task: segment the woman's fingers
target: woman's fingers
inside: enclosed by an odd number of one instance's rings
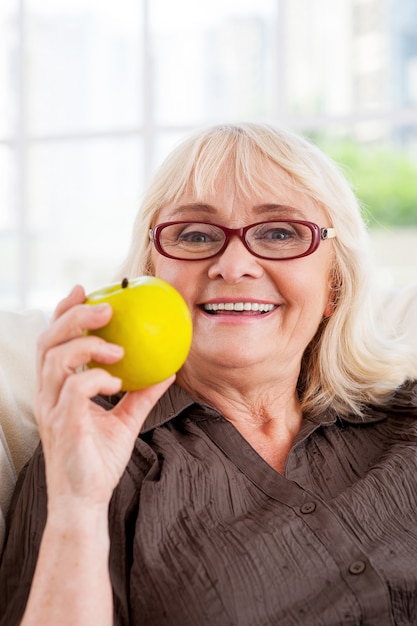
[[[96,336],[90,335],[76,338],[69,342],[52,347],[44,354],[38,385],[38,392],[40,393],[46,406],[53,407],[57,402],[62,388],[66,379],[92,360],[105,364],[115,363],[123,357],[124,352],[123,348],[117,345],[108,343]]]
[[[35,398],[35,410],[40,429],[41,437],[44,442],[49,433],[52,429],[55,433],[57,428],[66,430],[71,429],[82,420],[85,424],[91,419],[93,412],[102,412],[101,408],[91,402],[91,398],[99,394],[112,395],[120,392],[122,380],[99,368],[95,368],[78,373],[73,373],[67,376],[57,396],[51,396],[48,386],[43,393],[38,393]],[[51,405],[51,397],[56,404]],[[107,413],[103,409],[103,414]]]
[[[47,470],[48,489],[52,499],[69,493],[89,498],[96,502],[107,501],[119,479],[130,457],[135,440],[150,410],[173,381],[174,377],[149,388],[127,394],[116,407],[107,411],[90,400],[98,394],[113,395],[121,390],[122,381],[101,368],[83,369],[91,360],[104,364],[115,363],[123,357],[123,349],[84,331],[104,327],[111,318],[112,312],[110,305],[86,305],[83,287],[76,287],[57,307],[48,330],[41,335],[38,342],[38,382],[35,400],[35,411],[44,448]]]
[[[62,389],[68,377],[74,375],[77,370],[92,360],[105,364],[117,362],[123,355],[123,348],[107,343],[103,340],[93,335],[86,335],[85,331],[99,328],[106,325],[111,318],[112,312],[110,305],[104,304],[93,306],[85,304],[85,292],[81,286],[76,286],[69,295],[60,302],[56,308],[49,328],[38,339],[37,367],[38,365],[37,406],[38,412],[45,412],[57,404]],[[98,388],[93,391],[93,395],[100,393],[102,389]]]
[[[105,410],[92,402],[90,398],[97,393],[112,395],[120,391],[121,381],[102,369],[92,369],[78,374],[73,374],[66,378],[56,406],[52,409],[40,411],[39,429],[45,455],[49,502],[52,509],[58,498],[58,507],[61,508],[62,497],[88,498],[92,502],[107,502],[128,460],[133,444],[128,441],[128,447],[121,437],[117,424]]]
[[[65,381],[59,399],[59,403],[64,411],[58,411],[58,414],[71,413],[76,416],[75,421],[79,419],[87,419],[83,416],[89,408],[102,412],[105,417],[106,411],[97,406],[95,408],[90,399],[99,394],[112,395],[120,391],[122,380],[112,376],[107,372],[99,368],[95,368],[86,371],[68,376]]]
[[[167,379],[150,387],[127,393],[121,400],[112,410],[113,414],[127,426],[131,432],[137,436],[147,416],[155,404],[168,388],[175,380],[175,374]]]
[[[68,304],[68,299],[66,303],[62,302],[64,309],[59,316],[53,318],[49,328],[41,334],[38,340],[38,346],[37,365],[38,371],[42,370],[44,360],[47,353],[50,349],[58,345],[63,344],[84,334],[86,330],[92,330],[103,327],[110,321],[112,314],[112,310],[110,305],[106,303],[94,306],[78,303],[73,305],[69,308],[65,308]]]
[[[45,352],[51,346],[62,343],[77,337],[83,334],[85,330],[93,330],[101,327],[105,325],[110,321],[112,314],[112,309],[110,304],[106,303],[96,305],[80,304],[75,305],[61,314],[59,317],[53,320],[49,328],[41,336],[42,340],[41,344]]]
[[[108,395],[116,394],[120,389],[121,381],[112,377],[105,370],[96,369],[69,376],[65,381],[56,408],[46,412],[40,425],[40,430],[47,462],[47,477],[49,494],[52,499],[70,494],[98,503],[108,501],[128,462],[136,439],[149,412],[159,398],[174,380],[174,376],[163,382],[143,390],[126,394],[117,406],[107,411],[92,402],[89,398],[97,392]]]
[[[59,317],[66,311],[73,307],[74,305],[83,303],[85,300],[85,292],[82,286],[78,285],[75,285],[69,294],[62,300],[58,304],[55,309],[52,319],[53,321]]]

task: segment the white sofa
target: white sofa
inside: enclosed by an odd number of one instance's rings
[[[48,326],[47,316],[39,311],[20,313],[0,311],[0,551],[4,539],[5,523],[4,517],[8,507],[18,473],[30,456],[38,442],[38,435],[32,409],[32,403],[35,386],[35,365],[36,341],[38,334]]]
[[[49,325],[46,315],[39,311],[23,313],[0,312],[0,551],[4,538],[5,522],[4,517],[7,510],[18,473],[30,456],[38,442],[38,436],[32,410],[35,380],[35,356],[37,335]],[[406,340],[417,348],[417,283],[406,288],[382,293],[380,311],[381,319],[395,332],[404,333]],[[417,378],[417,372],[409,371],[408,375]]]
[[[407,287],[397,290],[388,290],[382,293],[380,315],[384,322],[386,324],[396,332],[404,333],[406,341],[417,348],[417,283],[413,283]]]

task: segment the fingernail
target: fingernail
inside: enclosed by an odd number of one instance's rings
[[[69,293],[67,297],[71,297],[76,291],[78,287],[78,285],[74,285],[76,286],[73,286]]]
[[[106,346],[106,351],[111,354],[119,356],[120,355],[121,357],[124,353],[124,348],[116,344],[107,343]]]
[[[109,388],[108,393],[114,394],[118,393],[121,389],[122,384],[123,380],[117,377],[111,377],[110,385]]]
[[[92,307],[93,311],[98,314],[99,314],[105,310],[107,310],[112,307],[111,306],[109,303],[100,303],[102,304],[92,305]]]

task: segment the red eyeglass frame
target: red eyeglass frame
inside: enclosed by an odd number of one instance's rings
[[[267,260],[280,261],[290,260],[307,256],[315,252],[319,246],[321,241],[336,237],[335,229],[330,227],[320,227],[313,222],[301,220],[293,219],[291,220],[270,220],[254,223],[241,228],[230,228],[210,222],[202,221],[196,221],[194,222],[189,220],[164,222],[157,225],[149,230],[149,236],[157,251],[163,256],[177,260],[192,261],[200,261],[209,259],[223,253],[233,236],[237,236],[241,241],[245,247],[253,256]],[[274,259],[257,253],[252,250],[245,238],[247,231],[256,226],[269,223],[291,223],[303,225],[308,227],[312,234],[312,240],[308,249],[301,254],[288,257],[278,258]],[[172,225],[179,225],[181,224],[197,224],[213,226],[224,232],[225,236],[225,240],[220,249],[215,253],[204,257],[194,258],[179,258],[166,252],[162,247],[160,243],[160,234],[163,229]]]

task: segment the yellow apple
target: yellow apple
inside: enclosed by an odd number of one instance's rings
[[[192,338],[192,325],[190,312],[184,300],[177,290],[163,280],[150,276],[142,276],[129,281],[125,279],[120,283],[110,285],[89,294],[86,299],[86,303],[94,305],[106,302],[112,306],[113,314],[109,323],[102,328],[88,332],[123,347],[125,352],[123,357],[119,362],[108,365],[91,361],[88,367],[100,367],[108,371],[113,375],[122,379],[122,391],[128,391],[143,388],[164,380],[179,370],[187,358]]]

